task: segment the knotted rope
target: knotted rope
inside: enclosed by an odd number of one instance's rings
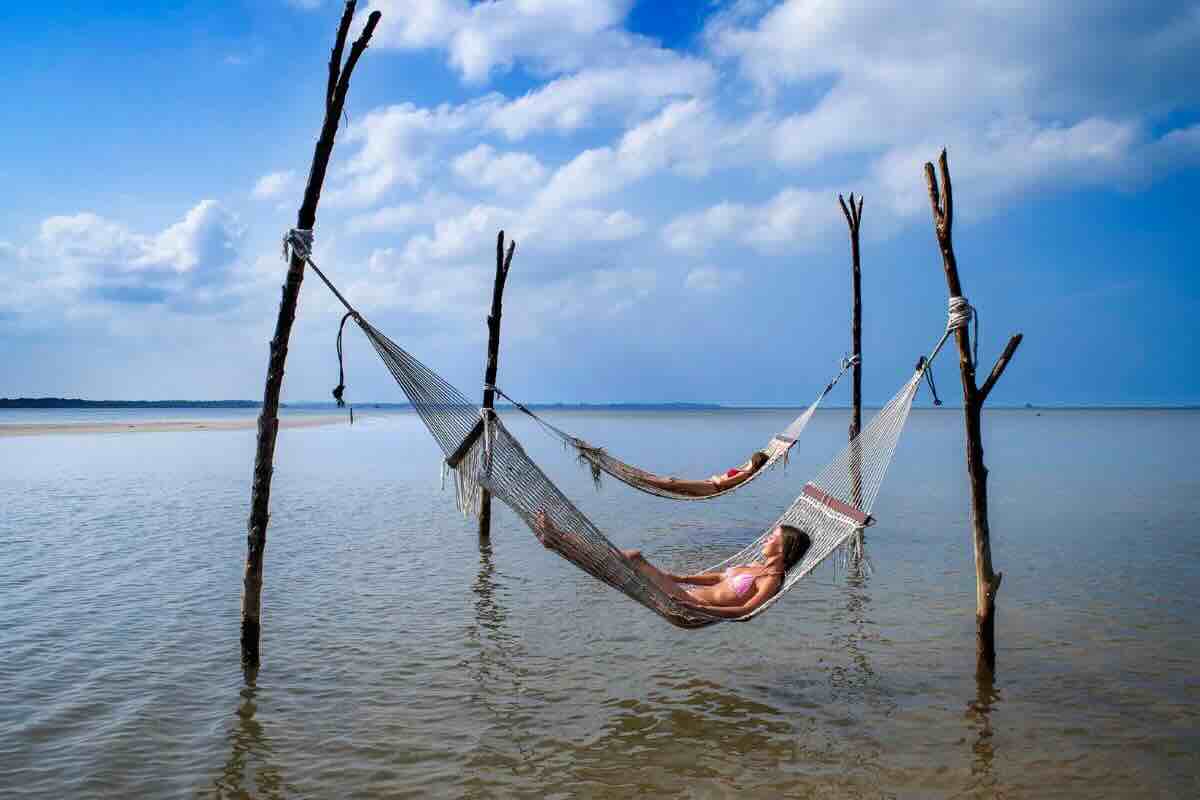
[[[948,302],[948,312],[947,331],[952,331],[965,326],[974,319],[973,346],[971,369],[974,373],[978,362],[979,326],[978,311],[962,296],[951,296]]]
[[[293,253],[307,263],[341,303],[346,307],[347,311],[340,321],[336,342],[336,347],[339,369],[339,383],[331,392],[339,408],[345,407],[344,393],[346,388],[344,380],[343,336],[345,323],[352,318],[361,323],[362,319],[358,313],[311,259],[314,237],[312,229],[291,228],[283,238],[283,257],[286,262]]]
[[[285,261],[289,260],[290,254],[289,250],[294,251],[301,259],[308,261],[312,252],[314,238],[313,229],[292,228],[283,238],[283,257]]]

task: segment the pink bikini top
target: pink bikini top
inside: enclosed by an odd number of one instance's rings
[[[725,473],[725,477],[732,478],[737,476],[741,474],[742,470],[735,468],[731,468]]]
[[[724,574],[734,592],[736,597],[740,598],[749,593],[753,586],[756,579],[764,575],[774,573],[762,573],[756,574],[748,573],[732,574],[733,566],[726,569]]]

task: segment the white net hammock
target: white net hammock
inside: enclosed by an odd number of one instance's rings
[[[441,377],[359,316],[313,262],[307,261],[349,310],[343,322],[352,317],[366,336],[445,455],[446,466],[454,470],[458,504],[465,513],[477,515],[483,489],[502,501],[534,531],[538,531],[537,516],[543,513],[562,535],[566,545],[554,549],[565,559],[679,627],[698,628],[718,622],[750,620],[774,605],[785,593],[872,522],[871,511],[923,375],[955,325],[963,322],[954,318],[929,358],[922,358],[911,377],[856,437],[804,487],[800,495],[758,538],[724,560],[702,571],[717,571],[731,566],[763,564],[762,545],[780,523],[797,527],[810,537],[811,546],[786,575],[777,593],[742,618],[720,617],[681,600],[643,574],[557,487],[533,461],[495,413],[477,406]],[[340,384],[334,395],[339,397],[344,386]]]
[[[532,418],[548,432],[576,451],[581,462],[589,467],[594,483],[599,488],[602,474],[606,474],[642,492],[664,498],[680,501],[703,501],[723,496],[744,487],[782,461],[786,463],[787,457],[823,400],[851,367],[859,361],[857,355],[842,360],[840,371],[818,394],[815,400],[782,431],[772,437],[764,447],[755,454],[761,453],[764,460],[755,468],[749,460],[740,470],[745,477],[720,488],[709,480],[691,480],[668,477],[642,469],[613,456],[606,449],[594,445],[551,423],[495,386],[488,386],[510,402],[518,410]]]

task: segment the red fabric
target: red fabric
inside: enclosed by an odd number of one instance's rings
[[[730,478],[736,477],[742,471],[736,468],[731,468],[725,473],[725,477]]]

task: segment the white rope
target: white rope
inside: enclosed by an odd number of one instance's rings
[[[972,344],[973,348],[971,367],[973,372],[976,368],[978,361],[979,329],[978,312],[964,296],[950,296],[948,303],[948,311],[947,332],[953,331],[959,328],[965,328],[973,319],[975,324]]]
[[[292,228],[283,238],[283,257],[285,261],[289,260],[289,248],[297,254],[301,259],[307,259],[311,256],[314,239],[313,229]]]
[[[973,316],[974,309],[965,297],[961,296],[953,296],[949,298],[948,307],[949,317],[948,315],[947,330],[954,330],[964,326],[970,322]]]

